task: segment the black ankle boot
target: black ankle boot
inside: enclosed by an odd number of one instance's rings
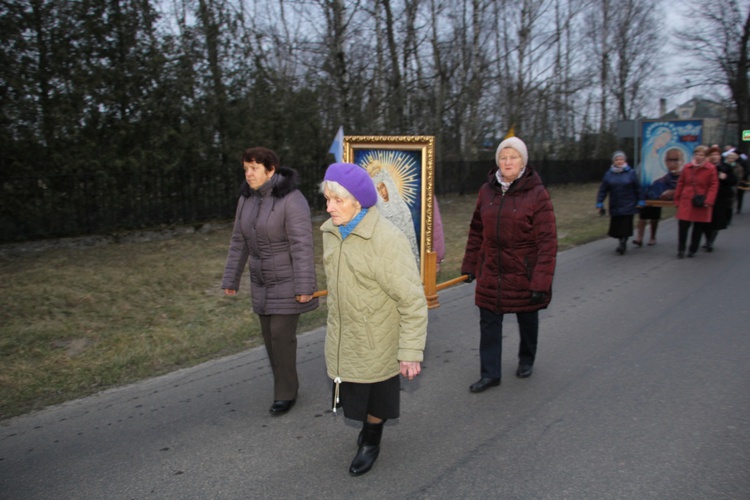
[[[364,438],[365,429],[367,425],[367,422],[363,422],[363,426],[358,435],[357,444],[358,446],[362,446]]]
[[[351,475],[358,476],[367,473],[372,467],[379,454],[380,448],[380,444],[384,422],[374,424],[365,422],[361,432],[362,436],[362,440],[357,453],[350,466],[349,471]]]
[[[619,240],[619,244],[616,250],[620,255],[624,255],[626,251],[627,245],[626,246],[627,238],[620,238]]]

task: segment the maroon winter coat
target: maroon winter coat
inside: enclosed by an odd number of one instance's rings
[[[488,309],[498,314],[534,311],[548,307],[551,297],[551,290],[556,261],[557,246],[556,225],[553,208],[549,195],[537,173],[528,165],[522,176],[514,182],[504,195],[495,175],[497,168],[490,172],[487,183],[481,187],[470,227],[466,250],[461,269],[462,274],[472,274],[476,276],[475,302],[478,307]],[[546,292],[546,300],[538,304],[531,304],[531,291]]]
[[[700,167],[696,167],[692,162],[687,164],[683,168],[675,190],[674,202],[677,209],[676,216],[678,220],[697,222],[711,222],[712,216],[712,209],[717,195],[719,184],[716,166],[705,160]],[[705,207],[693,207],[691,200],[695,194],[701,194],[706,196]]]

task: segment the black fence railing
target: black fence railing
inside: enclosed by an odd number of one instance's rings
[[[239,187],[243,179],[240,168],[231,176],[223,169],[216,168],[197,171],[162,172],[158,171],[119,173],[102,172],[90,174],[67,175],[63,174],[16,177],[4,175],[0,193],[0,243],[6,243],[48,238],[103,234],[119,231],[157,227],[167,225],[199,224],[212,220],[233,219]],[[452,193],[465,194],[476,193],[494,164],[490,161],[478,162],[443,162],[435,166],[436,195]],[[534,164],[546,185],[593,182],[601,179],[608,161],[547,161]],[[297,168],[301,178],[301,188],[313,210],[325,209],[324,197],[317,191],[326,166],[311,165]]]

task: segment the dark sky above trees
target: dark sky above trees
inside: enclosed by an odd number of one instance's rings
[[[665,9],[676,9],[673,4],[643,0],[499,0],[377,0],[373,1],[293,0],[0,0],[0,146],[3,170],[32,173],[41,170],[126,172],[135,166],[165,170],[236,164],[243,148],[255,145],[271,146],[289,164],[325,162],[328,146],[340,124],[347,134],[436,135],[438,159],[476,159],[484,154],[480,145],[497,141],[512,127],[540,155],[599,157],[610,149],[616,120],[655,115],[659,97],[678,91],[664,84],[678,85],[667,62],[675,49],[692,50],[701,70],[691,74],[691,85],[701,84],[740,108],[740,120],[747,122],[747,59],[750,1],[718,0],[697,1],[683,8],[693,21],[691,33],[676,33],[663,23]],[[600,139],[594,147],[579,148],[581,138],[595,134]]]

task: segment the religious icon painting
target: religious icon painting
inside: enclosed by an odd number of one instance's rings
[[[434,136],[344,136],[344,161],[356,164],[366,169],[372,178],[379,195],[377,206],[381,213],[403,231],[410,243],[424,281],[424,255],[432,250],[432,234],[434,182]]]

